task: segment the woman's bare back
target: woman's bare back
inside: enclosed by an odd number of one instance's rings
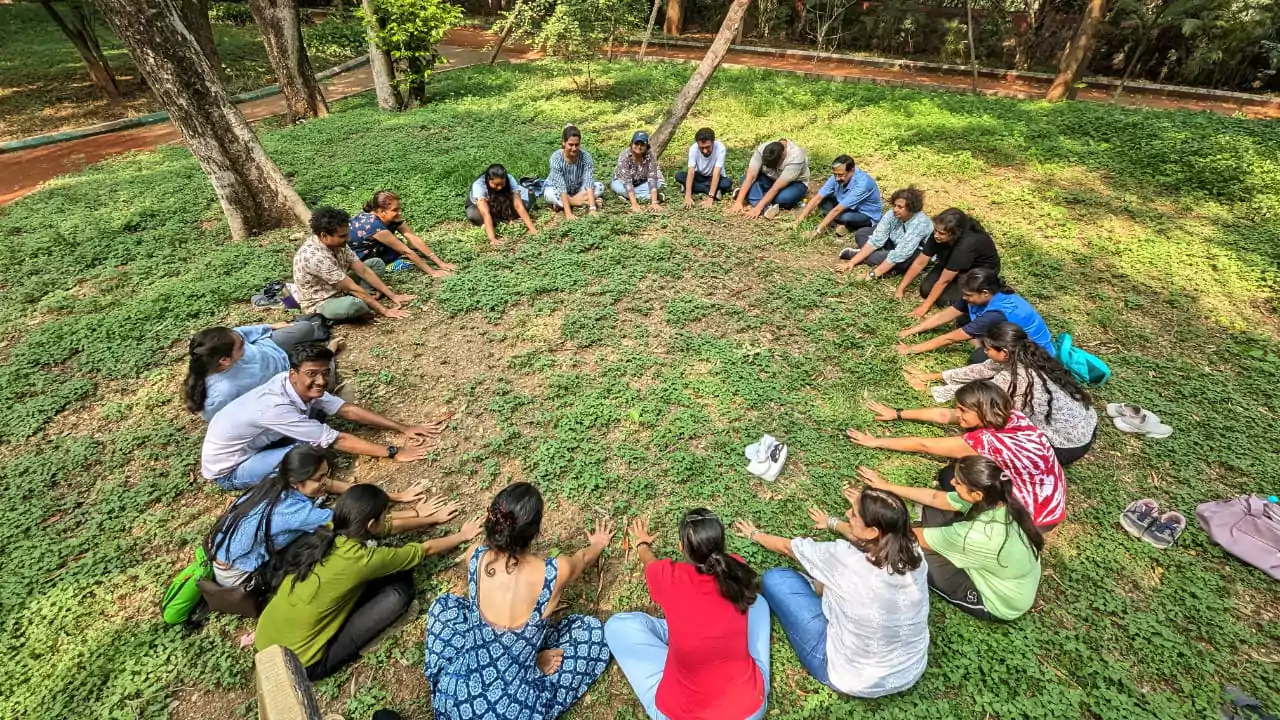
[[[508,562],[509,555],[490,549],[480,557],[477,587],[477,602],[482,618],[497,629],[519,629],[525,625],[534,611],[545,580],[546,559],[531,553],[518,556],[518,562],[512,564]],[[554,609],[559,593],[558,585],[554,590],[545,610],[548,615]]]

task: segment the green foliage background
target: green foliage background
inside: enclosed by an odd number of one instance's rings
[[[1280,350],[1275,327],[1280,231],[1280,127],[1206,114],[1148,112],[1085,104],[1050,105],[805,80],[727,68],[716,75],[665,162],[670,177],[696,127],[714,125],[739,173],[756,143],[781,134],[799,141],[816,161],[849,151],[889,190],[913,182],[925,189],[930,211],[954,204],[974,212],[999,240],[1010,280],[1060,330],[1107,359],[1117,375],[1097,401],[1134,401],[1156,409],[1177,428],[1169,440],[1145,443],[1102,429],[1095,454],[1069,471],[1070,519],[1048,551],[1040,608],[1014,624],[982,624],[934,602],[930,669],[912,692],[873,702],[841,700],[806,677],[780,634],[776,634],[771,718],[1213,718],[1220,686],[1230,682],[1280,708],[1280,594],[1273,582],[1227,557],[1193,527],[1174,550],[1158,552],[1115,529],[1115,516],[1128,500],[1148,495],[1189,515],[1197,502],[1241,492],[1277,492],[1274,420],[1280,409]],[[540,484],[552,508],[579,525],[547,539],[554,548],[575,549],[589,517],[648,514],[668,539],[682,510],[700,504],[784,534],[806,532],[805,505],[838,509],[839,491],[858,464],[872,464],[897,481],[925,483],[937,464],[851,446],[841,429],[871,426],[866,397],[908,406],[925,402],[904,384],[892,345],[906,310],[884,284],[845,283],[828,271],[833,248],[767,224],[725,220],[713,211],[630,216],[620,210],[520,239],[492,253],[479,230],[459,222],[466,187],[489,162],[503,161],[516,176],[541,174],[566,121],[583,126],[587,148],[604,160],[656,119],[690,72],[684,65],[605,65],[600,93],[579,97],[553,64],[459,70],[432,78],[430,106],[404,114],[380,115],[368,96],[342,102],[331,118],[264,134],[264,144],[309,201],[356,209],[376,187],[395,186],[411,221],[461,272],[440,285],[412,275],[397,281],[419,293],[418,320],[355,331],[370,358],[360,368],[362,397],[387,411],[422,395],[461,405],[493,431],[465,451],[436,458],[452,493],[478,503],[514,475]],[[229,243],[211,188],[185,150],[169,148],[98,165],[0,211],[0,504],[0,718],[160,718],[210,715],[213,697],[245,697],[251,656],[232,648],[239,623],[221,617],[193,637],[160,624],[155,598],[226,499],[195,476],[201,425],[183,414],[175,396],[185,336],[213,322],[253,322],[245,298],[289,267],[288,232]],[[355,716],[385,702],[426,718],[420,639],[409,633],[319,689],[326,704]],[[416,351],[466,330],[493,360],[462,372],[455,386],[420,388]],[[633,564],[614,550],[602,590],[587,582],[569,599],[578,608],[629,609],[648,603]],[[742,471],[741,445],[767,431],[790,442],[793,456],[780,482],[763,488]],[[640,717],[616,669],[570,714],[576,718]],[[432,566],[418,576],[424,600],[449,584]],[[760,569],[779,561],[735,539],[733,547]],[[938,370],[964,361],[957,350],[925,361]]]

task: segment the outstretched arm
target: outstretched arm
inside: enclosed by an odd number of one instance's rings
[[[928,255],[920,254],[904,274],[894,295],[899,299],[902,299],[905,293],[906,288],[917,278],[928,264],[931,259]]]

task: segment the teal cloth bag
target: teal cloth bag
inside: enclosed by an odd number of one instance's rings
[[[1111,376],[1111,372],[1107,364],[1097,357],[1073,345],[1071,334],[1063,333],[1055,338],[1054,345],[1058,359],[1077,381],[1089,385],[1101,385],[1107,382]]]

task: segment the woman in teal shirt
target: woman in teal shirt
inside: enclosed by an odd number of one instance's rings
[[[946,493],[933,489],[898,486],[887,482],[876,472],[864,467],[858,469],[869,487],[882,489],[923,506],[921,527],[914,530],[928,565],[928,585],[941,597],[967,613],[983,620],[1015,620],[1032,607],[1041,577],[1040,557],[1044,539],[1031,520],[1030,514],[1013,494],[1010,480],[991,459],[976,455],[959,459],[954,480],[954,492]]]
[[[254,644],[259,651],[278,644],[293,650],[312,682],[328,676],[359,657],[361,649],[394,623],[409,608],[415,594],[412,570],[426,556],[444,553],[475,537],[482,527],[478,519],[464,524],[459,532],[442,538],[395,548],[371,546],[372,539],[384,532],[390,500],[386,492],[374,485],[362,484],[351,487],[334,505],[332,523],[294,541],[282,555],[270,581],[278,589],[259,619]]]

